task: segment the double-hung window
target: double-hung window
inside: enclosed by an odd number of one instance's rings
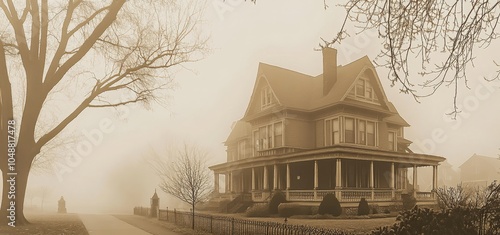
[[[257,151],[275,148],[283,146],[283,126],[282,122],[278,122],[259,127],[258,129],[254,131],[254,144],[255,142],[254,149]]]

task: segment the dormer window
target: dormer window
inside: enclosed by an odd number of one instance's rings
[[[273,103],[273,94],[271,89],[268,85],[261,90],[261,108],[264,109],[270,107]]]

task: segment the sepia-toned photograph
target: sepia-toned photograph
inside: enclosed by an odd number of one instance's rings
[[[356,235],[500,235],[500,27],[500,1],[478,0],[339,0],[0,0],[0,168],[2,181],[0,215],[0,235]]]

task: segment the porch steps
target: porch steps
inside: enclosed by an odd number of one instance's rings
[[[252,202],[244,201],[239,203],[238,203],[233,206],[230,208],[228,208],[228,213],[241,213],[245,212],[248,208],[252,206],[253,203]]]
[[[251,200],[251,196],[249,200],[248,197],[248,195],[242,194],[241,194],[236,197],[230,202],[228,203],[226,208],[227,208],[226,212],[229,213],[240,213],[245,212],[247,208],[251,206],[253,203]]]

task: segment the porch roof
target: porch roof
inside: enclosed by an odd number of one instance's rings
[[[444,157],[432,155],[412,153],[394,152],[375,149],[362,148],[354,146],[337,145],[339,146],[332,146],[310,150],[302,150],[295,152],[277,155],[259,156],[214,165],[209,167],[212,171],[221,172],[232,170],[236,170],[253,167],[276,164],[282,164],[315,160],[336,159],[348,159],[374,161],[385,162],[390,162],[421,166],[432,166],[439,165],[439,163],[446,160]]]

